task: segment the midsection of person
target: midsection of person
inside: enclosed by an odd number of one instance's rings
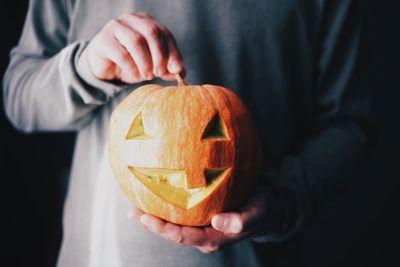
[[[70,14],[71,18],[68,43],[92,39],[107,22],[127,12],[145,11],[168,27],[176,39],[185,63],[187,82],[191,84],[218,84],[229,88],[237,93],[248,105],[260,131],[266,163],[270,164],[279,159],[291,149],[300,131],[305,130],[298,127],[299,117],[311,117],[310,102],[312,85],[313,51],[314,17],[302,13],[306,1],[197,1],[193,0],[161,1],[135,1],[77,0],[71,7]],[[255,266],[259,264],[251,242],[246,240],[209,255],[203,254],[195,249],[177,245],[162,239],[126,218],[126,213],[131,205],[119,189],[108,164],[107,143],[108,121],[112,110],[128,92],[142,84],[133,84],[106,104],[96,109],[97,116],[84,128],[79,131],[69,187],[64,220],[64,240],[58,266],[226,266]],[[305,30],[305,35],[293,34]],[[168,84],[157,79],[155,83]],[[296,105],[291,104],[296,98]]]

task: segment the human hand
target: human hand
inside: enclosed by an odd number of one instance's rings
[[[142,12],[138,13],[127,13],[107,23],[99,33],[92,39],[87,48],[88,59],[90,68],[95,77],[102,80],[118,80],[127,83],[135,83],[153,79],[157,77],[170,81],[175,81],[173,74],[180,73],[184,73],[184,64],[175,40],[173,36],[166,26],[155,20],[147,13]]]
[[[201,227],[194,227],[177,225],[163,220],[154,216],[144,213],[135,207],[128,213],[128,217],[140,223],[145,227],[156,234],[166,239],[176,243],[196,248],[204,253],[209,253],[217,251],[226,245],[238,242],[244,239],[269,230],[271,226],[266,215],[267,205],[266,197],[261,192],[256,192],[254,196],[246,203],[240,211],[223,213],[213,216],[211,226]],[[269,229],[264,229],[267,224]]]

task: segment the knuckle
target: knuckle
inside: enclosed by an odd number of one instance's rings
[[[175,242],[179,244],[184,244],[184,240],[183,236],[179,235],[181,236],[177,236],[175,239]]]
[[[138,66],[138,70],[139,68],[142,72],[143,73],[147,75],[145,76],[151,76],[153,77],[152,69],[151,64],[149,61],[150,60],[145,60],[139,64],[137,64]]]
[[[140,16],[145,17],[151,18],[151,16],[148,12],[142,11],[140,12],[135,13]]]
[[[148,25],[146,31],[150,37],[154,38],[158,38],[160,34],[160,30],[157,26],[157,25],[151,23],[149,24]]]
[[[121,23],[119,19],[113,19],[109,21],[106,25],[107,28],[109,28],[113,29],[121,25]]]
[[[94,37],[90,43],[91,47],[97,47],[95,48],[104,47],[102,48],[106,47],[106,49],[109,45],[110,41],[112,35],[107,32],[103,30],[104,31],[102,31]]]
[[[172,34],[168,29],[164,28],[165,29],[160,29],[161,34],[163,35],[167,42],[171,42],[171,44],[175,45],[175,40]]]
[[[164,26],[160,26],[160,31],[165,37],[170,39],[174,39],[174,38],[171,32]]]
[[[124,62],[128,62],[130,58],[130,54],[127,51],[123,50],[124,51],[120,51],[117,56],[119,60],[119,61]]]
[[[133,45],[137,47],[138,46],[142,46],[145,42],[145,40],[143,36],[139,34],[135,33],[133,33],[133,35],[132,33],[130,37],[132,44],[133,42]]]
[[[124,13],[119,16],[120,19],[124,20],[129,18],[133,15],[131,13],[127,12]]]
[[[144,11],[145,12],[142,12],[143,15],[149,17],[150,17],[150,14],[149,13]]]

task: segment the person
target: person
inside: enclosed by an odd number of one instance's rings
[[[77,138],[64,213],[64,236],[57,266],[262,266],[255,244],[281,242],[296,234],[328,207],[346,181],[357,174],[357,164],[362,162],[369,143],[369,90],[359,72],[360,28],[359,0],[329,1],[325,0],[279,1],[196,1],[180,0],[162,1],[142,0],[120,1],[98,0],[77,1],[69,0],[31,0],[22,35],[18,44],[12,51],[9,65],[4,78],[4,99],[7,116],[16,128],[27,133],[45,131],[77,131]],[[199,228],[175,225],[144,213],[133,207],[123,195],[112,175],[107,156],[108,120],[113,109],[129,92],[149,81],[168,85],[176,73],[185,73],[189,84],[216,84],[231,88],[248,105],[260,133],[264,160],[263,170],[254,193],[240,210],[214,215],[211,226]]]

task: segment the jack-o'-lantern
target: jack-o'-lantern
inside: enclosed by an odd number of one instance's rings
[[[137,207],[145,212],[177,224],[195,226],[208,225],[213,215],[225,211],[237,209],[249,195],[259,172],[261,164],[261,155],[257,131],[247,108],[233,92],[223,87],[211,85],[193,86],[186,85],[178,75],[178,86],[145,85],[133,91],[115,108],[111,116],[109,142],[110,162],[115,177],[126,195]]]

